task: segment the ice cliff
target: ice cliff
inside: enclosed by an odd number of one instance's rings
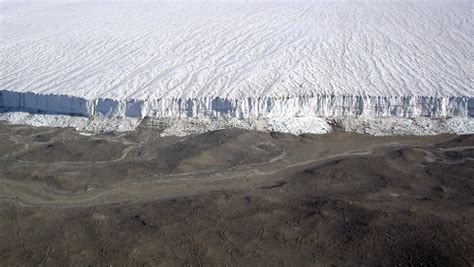
[[[195,99],[190,99],[123,100],[103,99],[86,100],[82,98],[63,95],[47,95],[6,91],[0,91],[0,108],[4,111],[26,111],[34,113],[45,113],[87,116],[101,116],[117,118],[124,117],[134,117],[138,118],[151,117],[160,118],[179,117],[201,117],[206,116],[215,117],[254,118],[262,117],[295,116],[337,117],[350,116],[375,117],[397,117],[410,118],[423,116],[437,118],[459,116],[474,116],[474,98],[464,97],[433,97],[419,96],[389,97],[326,95],[303,96],[282,98],[272,98],[268,97],[258,98],[249,97],[238,99],[228,99],[217,97],[206,97]]]

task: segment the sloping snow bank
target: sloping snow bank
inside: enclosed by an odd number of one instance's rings
[[[35,113],[43,113],[86,116],[103,116],[113,118],[121,118],[125,117],[140,118],[148,117],[157,118],[213,117],[251,118],[268,117],[302,117],[337,117],[348,116],[412,118],[422,116],[437,118],[457,116],[474,116],[474,98],[462,96],[384,96],[324,95],[309,95],[293,97],[247,97],[239,99],[230,99],[218,97],[207,97],[192,99],[170,98],[158,99],[136,100],[95,99],[91,100],[67,95],[39,94],[28,92],[15,92],[4,90],[0,92],[0,111],[23,111]]]
[[[400,135],[433,135],[449,133],[450,134],[474,134],[474,118],[470,117],[458,117],[446,119],[436,119],[420,117],[419,118],[409,119],[403,118],[399,119],[387,118],[359,118],[335,119],[330,122],[336,129],[346,132],[353,132],[377,136]]]
[[[447,133],[452,134],[474,134],[474,117],[460,117],[436,119],[423,117],[411,119],[407,118],[365,118],[361,117],[329,118],[305,117],[281,117],[258,119],[246,119],[209,117],[197,118],[172,118],[152,119],[92,117],[91,118],[74,116],[39,114],[33,114],[21,112],[0,113],[0,121],[6,121],[13,124],[33,125],[39,127],[71,127],[81,132],[95,133],[104,132],[120,132],[133,131],[141,124],[158,128],[156,132],[163,136],[182,136],[229,128],[237,128],[251,130],[288,133],[297,135],[304,134],[323,134],[335,131],[352,132],[377,136],[398,135],[434,135]]]
[[[267,123],[266,130],[274,132],[278,132],[289,133],[298,135],[303,134],[323,134],[332,132],[333,129],[326,119],[322,118],[312,117],[293,117],[295,118],[287,117],[278,117],[276,118],[270,118],[266,121]]]
[[[160,123],[166,127],[160,136],[182,136],[228,128],[235,128],[260,131],[276,132],[289,133],[298,135],[306,133],[313,134],[323,134],[332,132],[332,127],[328,124],[327,119],[311,117],[284,117],[261,119],[252,119],[220,118],[209,118],[206,117],[202,118],[160,119]]]
[[[6,121],[12,124],[29,125],[39,127],[71,127],[81,132],[97,133],[102,132],[125,132],[134,130],[139,125],[142,120],[135,118],[116,119],[96,117],[91,118],[75,116],[44,114],[33,114],[25,112],[7,112],[5,113],[0,113],[0,121]]]

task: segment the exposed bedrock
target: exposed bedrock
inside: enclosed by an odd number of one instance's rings
[[[43,113],[88,116],[127,117],[197,117],[208,116],[246,118],[277,116],[306,116],[329,117],[347,116],[386,117],[402,117],[406,118],[422,116],[437,118],[457,116],[474,116],[474,97],[454,96],[385,96],[321,95],[309,95],[294,97],[263,97],[259,98],[249,97],[238,99],[228,99],[220,97],[206,97],[190,99],[171,98],[139,100],[129,99],[125,100],[103,99],[90,100],[78,97],[64,95],[38,94],[30,92],[15,92],[4,90],[0,92],[0,109],[4,111],[24,111],[34,113]]]

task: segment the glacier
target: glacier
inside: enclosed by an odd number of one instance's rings
[[[34,1],[0,1],[0,112],[14,111],[90,117],[123,118],[190,118],[209,117],[248,118],[345,117],[378,118],[442,118],[474,116],[472,20],[472,3],[468,1],[367,0],[275,1],[150,1],[138,2],[93,0],[82,2],[69,0],[52,2]]]
[[[177,118],[206,116],[213,117],[223,117],[246,118],[289,116],[300,117],[306,116],[325,117],[361,116],[376,117],[391,117],[412,118],[421,116],[437,118],[474,115],[474,98],[464,97],[436,97],[420,96],[384,97],[364,96],[324,95],[275,98],[267,97],[260,98],[249,97],[238,99],[227,99],[219,97],[205,97],[194,99],[185,99],[175,98],[171,99],[141,100],[133,99],[129,100],[99,99],[88,100],[78,97],[63,95],[26,93],[6,91],[0,91],[0,107],[5,111],[24,111],[40,113],[65,114],[81,116],[128,117],[143,118],[147,117],[162,118],[173,117]]]

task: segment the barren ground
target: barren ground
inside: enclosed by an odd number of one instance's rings
[[[84,136],[70,129],[40,128],[0,124],[0,266],[91,266],[110,265],[116,266],[233,265],[350,266],[354,265],[377,266],[471,266],[474,262],[474,136],[380,137],[340,133],[321,135],[296,136],[230,129],[185,137],[159,137],[160,128],[147,126],[145,122],[137,131],[131,133]]]

